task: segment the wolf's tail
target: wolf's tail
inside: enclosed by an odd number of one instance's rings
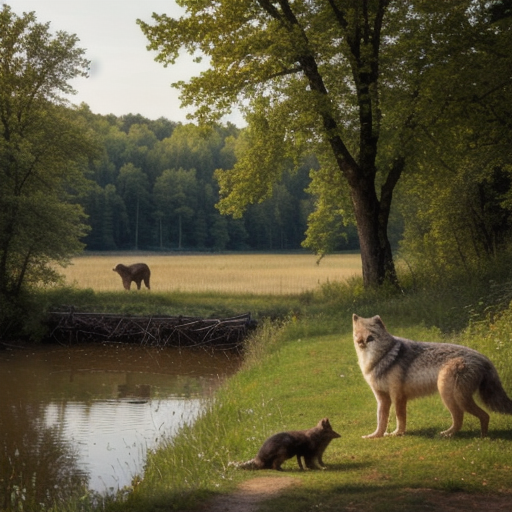
[[[479,393],[481,398],[484,403],[491,411],[506,414],[512,414],[512,400],[507,395],[503,387],[496,369],[492,366],[485,374],[479,388]]]

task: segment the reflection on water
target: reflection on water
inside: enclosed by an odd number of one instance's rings
[[[88,476],[79,466],[77,458],[72,446],[58,434],[57,429],[45,427],[40,420],[42,408],[37,405],[32,405],[5,401],[2,396],[0,415],[0,511],[17,510],[41,510],[41,504],[62,501],[74,495],[87,486]],[[4,394],[7,388],[2,388]]]
[[[133,477],[142,472],[147,450],[156,447],[160,440],[173,434],[185,423],[193,421],[201,410],[204,397],[209,396],[224,378],[237,370],[239,363],[238,357],[224,353],[213,355],[202,351],[181,351],[169,348],[162,349],[125,345],[97,345],[72,347],[40,347],[33,350],[0,350],[0,510],[13,510],[22,502],[24,510],[40,510],[40,504],[59,502],[71,494],[87,488],[103,493],[113,491],[130,484]]]
[[[125,401],[98,401],[89,405],[78,402],[72,402],[65,404],[50,404],[45,412],[45,423],[50,426],[57,426],[61,435],[75,447],[81,465],[90,476],[89,488],[99,492],[112,491],[130,484],[133,477],[141,472],[146,456],[147,449],[155,447],[162,438],[175,432],[183,423],[193,421],[200,411],[201,399],[165,399],[141,403]]]

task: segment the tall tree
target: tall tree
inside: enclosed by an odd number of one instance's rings
[[[184,104],[196,104],[199,119],[221,115],[240,99],[246,102],[249,124],[245,157],[230,171],[219,174],[222,196],[220,207],[223,212],[240,215],[246,205],[268,197],[288,158],[303,149],[306,142],[320,139],[331,151],[323,177],[325,186],[340,188],[340,180],[347,184],[360,239],[365,285],[378,285],[386,280],[397,281],[387,229],[393,191],[404,167],[404,160],[398,152],[382,169],[377,183],[377,154],[381,116],[380,95],[381,48],[384,43],[383,24],[391,0],[341,0],[291,1],[245,0],[234,3],[227,0],[215,2],[183,0],[182,4],[187,10],[187,15],[177,20],[164,15],[154,15],[155,26],[138,21],[150,42],[150,48],[159,51],[158,59],[165,64],[174,63],[182,48],[208,55],[212,67],[186,84],[180,83]],[[376,190],[380,184],[380,197]]]
[[[218,173],[221,190],[220,210],[238,217],[246,206],[270,196],[273,183],[280,177],[290,158],[295,159],[314,145],[322,163],[321,169],[313,175],[313,189],[317,195],[317,210],[310,219],[310,246],[322,241],[317,227],[331,225],[330,219],[337,217],[355,221],[359,235],[365,286],[372,286],[388,281],[397,282],[388,230],[394,192],[407,166],[410,150],[420,150],[414,143],[417,131],[429,130],[429,124],[438,122],[433,113],[441,115],[445,123],[452,121],[443,105],[449,102],[450,75],[441,73],[436,75],[440,81],[434,88],[440,93],[429,107],[428,91],[432,86],[430,70],[452,62],[453,53],[436,34],[461,36],[455,47],[461,54],[465,69],[470,70],[475,53],[465,32],[486,34],[486,19],[480,15],[492,4],[510,4],[480,0],[455,0],[448,2],[420,0],[220,0],[214,3],[203,0],[181,0],[186,12],[179,20],[155,13],[153,25],[138,21],[150,42],[150,48],[159,52],[157,59],[165,65],[174,64],[182,49],[209,58],[210,68],[186,83],[178,83],[184,105],[195,105],[198,120],[217,118],[237,104],[245,112],[248,127],[244,135],[246,147],[233,169]],[[502,18],[509,11],[501,9],[492,13],[495,19]]]
[[[145,238],[148,239],[151,230],[149,229],[150,205],[149,180],[147,176],[140,168],[136,167],[131,163],[127,163],[121,168],[117,179],[119,194],[123,200],[128,214],[131,231],[129,245],[135,249],[139,249],[141,241]]]
[[[27,285],[56,280],[54,262],[65,264],[68,257],[80,250],[83,245],[78,241],[86,232],[83,209],[72,200],[85,184],[83,172],[87,157],[93,155],[94,143],[88,130],[74,111],[64,107],[64,95],[74,92],[68,82],[73,78],[87,75],[88,62],[83,57],[84,51],[76,47],[77,38],[64,32],[51,35],[48,24],[37,23],[34,12],[16,16],[7,4],[0,11],[0,297],[4,316],[6,311],[5,304],[13,304]]]
[[[197,209],[197,196],[198,188],[195,169],[187,170],[181,169],[166,169],[156,181],[154,189],[155,202],[158,212],[161,212],[162,216],[166,223],[167,233],[166,240],[169,244],[173,238],[179,250],[183,249],[184,233],[192,231],[191,222]]]
[[[405,193],[401,192],[400,205],[407,219],[403,249],[409,262],[434,276],[460,267],[472,274],[481,263],[487,264],[509,245],[512,233],[512,140],[510,136],[512,129],[512,25],[506,9],[508,1],[479,6],[475,3],[469,17],[463,9],[444,9],[436,14],[445,18],[442,25],[430,23],[422,44],[425,49],[425,60],[436,62],[437,66],[425,66],[422,72],[423,87],[416,99],[416,108],[422,111],[421,122],[411,152],[411,169],[405,180]]]

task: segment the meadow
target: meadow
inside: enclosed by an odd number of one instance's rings
[[[480,351],[494,361],[508,395],[512,397],[512,319],[510,273],[492,265],[487,273],[452,275],[440,282],[425,278],[401,289],[364,290],[361,283],[359,255],[337,255],[324,258],[318,267],[313,255],[197,255],[113,254],[82,256],[66,270],[67,280],[75,286],[44,299],[88,310],[97,308],[134,313],[143,311],[210,316],[252,311],[258,319],[259,328],[247,342],[243,368],[222,387],[206,408],[204,415],[150,455],[144,474],[134,478],[131,486],[99,504],[92,495],[57,511],[161,512],[204,509],[209,499],[232,492],[243,481],[262,476],[280,476],[273,472],[249,472],[233,469],[228,463],[252,458],[266,436],[282,430],[308,428],[327,415],[342,438],[334,440],[325,455],[326,471],[299,471],[293,459],[284,464],[287,475],[297,479],[298,485],[260,505],[258,510],[270,512],[350,511],[355,512],[442,511],[511,510],[512,416],[491,414],[489,438],[481,439],[477,419],[467,414],[462,431],[453,438],[444,438],[438,433],[449,426],[450,416],[438,395],[410,402],[407,435],[369,440],[360,437],[375,430],[376,402],[359,369],[351,335],[351,312],[366,316],[380,314],[391,333],[413,339],[459,343]],[[124,293],[119,276],[110,270],[119,262],[127,264],[145,260],[154,272],[152,292]],[[302,284],[287,288],[285,276],[289,273]],[[263,284],[265,271],[274,276],[273,282]]]
[[[323,458],[327,466],[326,471],[300,471],[293,458],[283,464],[287,476],[295,478],[298,484],[263,504],[258,510],[273,512],[347,511],[358,512],[430,512],[434,510],[445,512],[482,510],[482,503],[489,510],[510,510],[512,491],[510,480],[512,448],[512,417],[492,413],[489,438],[481,439],[478,419],[466,414],[462,431],[452,438],[444,438],[439,433],[450,425],[451,418],[438,395],[413,401],[408,406],[408,431],[405,436],[363,440],[362,435],[372,433],[376,424],[376,401],[358,366],[350,329],[350,318],[340,318],[337,335],[319,335],[322,326],[315,321],[292,321],[280,328],[270,325],[264,326],[249,347],[244,368],[226,383],[204,416],[150,456],[143,479],[135,481],[127,500],[117,504],[114,510],[133,511],[195,510],[219,494],[228,493],[244,480],[259,477],[279,477],[275,471],[241,471],[230,466],[230,462],[247,460],[253,457],[264,439],[275,432],[312,427],[326,415],[342,438],[333,440]],[[508,393],[512,394],[511,354],[500,351],[496,344],[496,332],[482,336],[487,330],[465,334],[463,338],[444,338],[438,330],[418,326],[406,328],[394,327],[392,333],[417,339],[436,341],[458,341],[486,353],[496,363]],[[507,328],[511,318],[510,312],[495,325],[496,330]],[[389,425],[392,430],[396,421],[392,418]]]
[[[157,292],[214,292],[237,294],[260,294],[283,295],[298,294],[310,291],[328,282],[341,281],[361,274],[361,260],[359,254],[335,254],[324,257],[317,265],[318,256],[306,253],[280,254],[171,254],[164,255],[152,253],[109,253],[104,255],[88,254],[74,258],[69,266],[59,270],[65,277],[66,283],[80,289],[90,288],[99,292],[123,290],[120,276],[111,270],[119,263],[127,265],[143,261],[148,264],[151,270],[151,289]],[[136,290],[136,285],[132,283],[132,289]]]

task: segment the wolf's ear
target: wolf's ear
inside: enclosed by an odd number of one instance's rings
[[[386,328],[380,316],[378,315],[377,315],[373,317],[374,323],[378,325],[384,329],[385,330]]]
[[[354,313],[352,317],[353,323],[357,322],[359,318],[359,316]]]

